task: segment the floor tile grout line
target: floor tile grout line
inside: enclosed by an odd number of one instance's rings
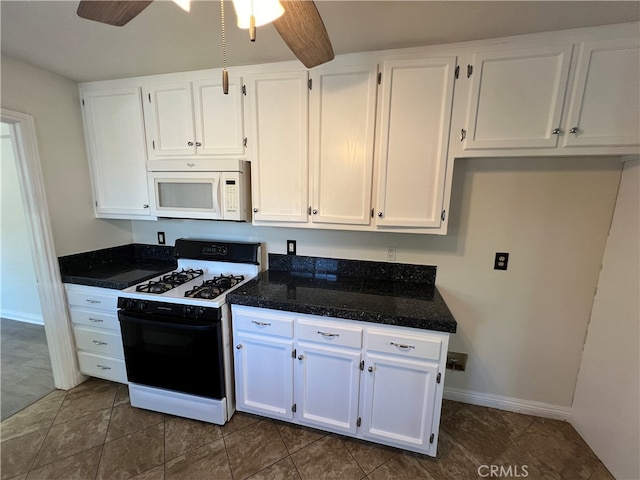
[[[278,425],[279,420],[274,420],[273,422],[276,430],[281,439],[282,442],[285,447],[285,449],[287,452],[287,456],[283,458],[288,457],[293,465],[296,472],[299,478],[302,479],[302,476],[294,460],[293,461],[292,453],[289,449],[282,434]],[[279,460],[280,461],[283,459]]]

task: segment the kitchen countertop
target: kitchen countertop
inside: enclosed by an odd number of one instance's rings
[[[78,284],[120,290],[175,269],[177,265],[174,255],[174,247],[138,244],[131,244],[121,246],[70,255],[58,258],[63,283]]]
[[[261,273],[255,279],[227,294],[228,303],[307,314],[455,333],[457,328],[457,323],[435,285],[436,267],[393,263],[359,261],[269,254],[269,270]]]

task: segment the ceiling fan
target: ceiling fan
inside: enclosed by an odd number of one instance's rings
[[[275,28],[284,41],[294,54],[307,68],[311,68],[334,59],[334,52],[325,27],[315,4],[312,0],[280,0],[285,10],[283,15],[273,21]],[[143,11],[154,0],[128,0],[110,1],[80,0],[76,15],[84,18],[115,26],[122,26],[126,24]]]

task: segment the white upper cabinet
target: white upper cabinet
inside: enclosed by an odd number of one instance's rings
[[[151,170],[200,169],[197,162],[172,162],[170,160],[212,158],[223,156],[244,157],[244,139],[242,97],[242,83],[240,78],[230,78],[228,95],[223,94],[221,79],[212,79],[148,86],[144,92],[144,102],[148,156]]]
[[[251,131],[249,142],[252,154],[252,191],[253,219],[256,224],[264,221],[273,222],[301,223],[307,222],[308,194],[308,98],[307,71],[268,73],[247,77],[247,97]]]
[[[477,52],[472,55],[471,61],[459,74],[469,76],[471,84],[466,111],[466,118],[463,129],[459,131],[463,152],[491,149],[551,148],[556,147],[561,129],[561,118],[572,54],[572,44],[563,44],[541,47]]]
[[[375,216],[378,229],[394,230],[386,227],[424,228],[438,228],[442,223],[445,180],[456,62],[456,56],[413,60],[393,60],[384,62],[382,73],[382,101],[380,107],[380,147],[377,155],[378,169],[378,186]]]
[[[577,147],[640,146],[640,50],[638,37],[617,39],[588,41],[581,42],[576,70],[573,92],[568,113],[564,141],[564,147]]]
[[[311,179],[312,193],[310,201],[312,222],[322,224],[336,224],[369,225],[371,220],[371,198],[377,81],[377,64],[315,69],[311,71],[310,110],[309,130],[310,134]]]
[[[96,216],[106,218],[151,219],[149,208],[149,194],[147,188],[143,114],[139,87],[96,90],[81,88],[82,109],[85,131],[85,136],[93,183]]]

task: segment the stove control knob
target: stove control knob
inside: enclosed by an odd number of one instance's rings
[[[183,314],[185,317],[189,317],[192,316],[193,312],[193,307],[191,306],[185,306],[183,309]]]
[[[200,307],[197,307],[195,310],[195,318],[199,318],[203,317],[205,312],[204,308]]]
[[[139,301],[138,303],[137,301],[137,308],[139,311],[143,311],[146,310],[147,306],[147,303],[143,301]]]

